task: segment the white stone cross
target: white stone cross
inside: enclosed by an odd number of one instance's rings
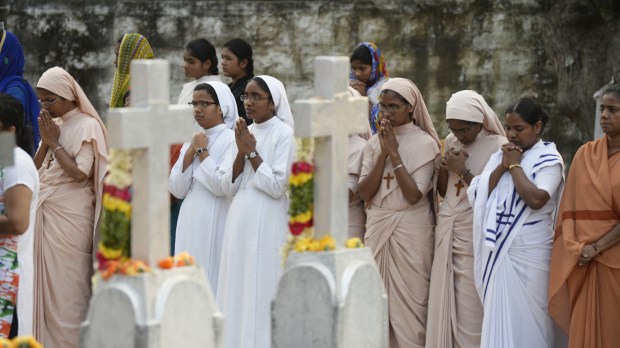
[[[15,134],[4,133],[6,134],[0,134],[0,167],[6,167],[14,165],[14,156],[15,138]]]
[[[315,153],[314,224],[317,237],[328,234],[333,236],[340,245],[347,237],[348,223],[348,190],[346,185],[348,173],[348,138],[350,134],[366,132],[368,128],[368,102],[366,97],[352,97],[348,90],[349,78],[349,57],[320,57],[315,57],[315,98],[307,100],[299,100],[294,103],[295,131],[296,136],[315,138]]]
[[[157,261],[169,255],[170,241],[169,229],[170,223],[170,214],[168,184],[170,153],[170,145],[187,141],[192,132],[193,116],[191,108],[186,105],[169,105],[169,81],[170,73],[169,62],[165,60],[137,60],[131,63],[131,107],[110,109],[108,115],[109,147],[124,149],[136,149],[133,160],[132,232],[131,237],[131,258],[143,260],[151,266],[156,265]]]

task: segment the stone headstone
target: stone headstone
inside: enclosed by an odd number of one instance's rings
[[[15,134],[4,133],[0,135],[0,167],[4,167],[13,166],[14,162]]]
[[[168,256],[169,246],[169,199],[168,186],[169,146],[173,143],[181,143],[191,136],[193,122],[192,111],[188,105],[169,105],[169,63],[164,60],[147,60],[132,62],[132,107],[111,109],[108,115],[109,142],[111,147],[135,150],[132,213],[132,258],[147,261],[153,271],[135,276],[116,275],[106,281],[99,280],[99,284],[92,298],[86,320],[82,324],[81,347],[111,348],[124,347],[223,347],[223,315],[218,309],[204,273],[199,267],[189,266],[163,270],[156,268],[157,261]]]
[[[369,248],[356,249],[340,249],[330,252],[291,253],[278,286],[276,295],[272,305],[272,347],[277,348],[293,347],[306,348],[315,347],[388,348],[388,324],[387,297],[377,268]],[[315,98],[295,102],[295,132],[297,136],[315,138],[315,160],[314,221],[316,238],[330,233],[342,248],[348,227],[348,195],[346,182],[348,173],[348,134],[365,132],[368,126],[368,102],[366,97],[352,97],[347,90],[348,83],[349,61],[347,57],[316,57],[315,62]]]

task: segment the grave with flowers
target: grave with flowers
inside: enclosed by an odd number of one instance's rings
[[[283,249],[285,268],[272,303],[272,347],[357,347],[380,348],[388,346],[387,296],[372,254],[359,240],[346,240],[348,215],[348,195],[346,182],[349,134],[364,132],[367,128],[368,100],[364,97],[352,97],[347,90],[348,83],[349,61],[347,57],[315,57],[315,98],[297,101],[294,106],[296,136],[302,138],[298,159],[293,165],[290,181],[291,197],[289,228],[292,233]]]
[[[132,62],[132,106],[128,108],[110,109],[108,116],[109,145],[115,149],[104,197],[105,224],[97,256],[100,267],[97,283],[81,333],[81,347],[111,348],[126,347],[223,347],[223,315],[218,309],[203,271],[195,265],[191,256],[186,254],[170,257],[168,176],[169,148],[170,144],[183,142],[192,131],[192,112],[188,106],[169,105],[169,63],[164,60],[147,60]]]

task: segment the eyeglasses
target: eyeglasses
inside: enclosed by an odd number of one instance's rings
[[[469,132],[473,127],[465,127],[457,129],[454,129],[448,126],[448,130],[454,134],[465,134]]]
[[[386,105],[382,103],[379,103],[378,105],[381,111],[387,111],[391,113],[398,111],[401,107],[405,105],[406,104],[394,104]]]
[[[60,99],[62,98],[58,97],[52,101],[44,101],[40,99],[38,101],[42,108],[46,108],[50,106],[56,102]]]
[[[248,101],[257,102],[260,100],[265,99],[269,99],[272,97],[261,97],[258,95],[251,95],[243,94],[241,95],[240,96],[240,100],[243,101]]]
[[[217,103],[216,102],[202,101],[193,101],[188,103],[188,105],[192,106],[194,108],[198,108],[203,109],[209,106],[210,105],[217,105]]]

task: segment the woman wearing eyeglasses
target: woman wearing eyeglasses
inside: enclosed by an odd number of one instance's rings
[[[379,105],[383,114],[380,131],[368,141],[364,150],[362,171],[360,176],[359,193],[367,206],[367,217],[365,243],[372,251],[380,271],[388,295],[390,347],[424,347],[425,341],[427,306],[430,275],[432,262],[435,194],[433,183],[436,162],[440,157],[440,142],[419,89],[408,79],[394,78],[385,82],[382,86]]]
[[[548,119],[547,115],[536,101],[530,98],[522,98],[506,109],[505,128],[509,142],[491,156],[482,173],[472,180],[467,192],[473,211],[474,281],[484,309],[480,347],[555,347],[556,340],[553,322],[547,310],[549,274],[553,234],[554,216],[563,182],[564,163],[554,144],[541,140],[540,136]]]
[[[292,116],[283,83],[270,76],[263,75],[252,78],[247,85],[242,99],[248,116],[255,122],[248,127],[242,118],[237,121],[235,132],[236,147],[232,151],[233,165],[227,172],[228,193],[233,196],[226,223],[217,293],[217,301],[224,314],[226,322],[226,344],[228,348],[271,347],[271,325],[270,304],[275,292],[282,269],[280,251],[288,232],[288,202],[285,194],[295,150]]]
[[[107,169],[107,149],[106,130],[98,114],[79,85],[68,72],[57,66],[43,73],[37,85],[37,91],[41,102],[42,110],[39,119],[42,143],[35,157],[35,164],[38,169],[41,187],[35,225],[35,336],[46,347],[79,347],[80,322],[85,318],[91,293],[92,259],[93,238],[101,209],[103,185],[103,179]]]
[[[234,145],[234,133],[233,128],[238,118],[235,98],[225,83],[212,81],[196,86],[190,103],[193,107],[195,121],[204,130],[194,134],[191,141],[183,144],[179,158],[172,169],[169,180],[169,189],[174,196],[183,200],[180,210],[176,231],[175,254],[186,251],[195,257],[197,262],[203,269],[215,295],[217,288],[222,243],[224,236],[224,229],[230,201],[223,189],[226,169],[231,163],[225,163]]]
[[[467,197],[467,188],[473,178],[481,173],[491,155],[500,149],[507,141],[503,127],[495,113],[488,105],[482,96],[470,89],[454,93],[446,104],[446,120],[451,133],[446,137],[443,160],[439,168],[437,189],[443,200],[439,208],[435,233],[435,249],[431,276],[426,343],[427,347],[447,348],[458,347],[479,347],[483,313],[482,306],[474,285],[472,231],[473,213]]]

